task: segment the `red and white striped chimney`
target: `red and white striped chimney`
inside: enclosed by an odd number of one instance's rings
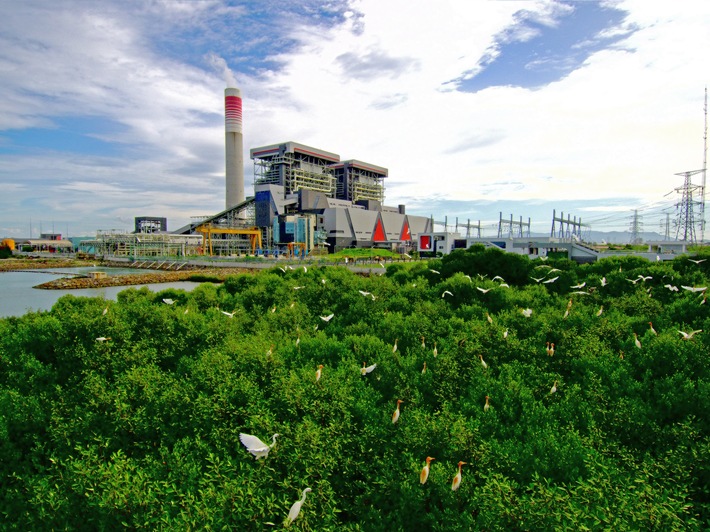
[[[226,173],[226,209],[231,208],[245,200],[242,120],[242,100],[240,90],[236,88],[225,88],[225,151]]]

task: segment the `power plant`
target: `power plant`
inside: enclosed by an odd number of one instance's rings
[[[405,205],[385,206],[385,183],[389,176],[388,168],[356,159],[341,159],[339,154],[292,141],[286,141],[250,149],[249,156],[253,163],[254,195],[247,197],[244,190],[243,109],[240,89],[231,87],[224,90],[225,136],[225,210],[213,215],[198,218],[181,228],[168,233],[165,218],[137,217],[135,233],[98,232],[96,240],[86,241],[81,245],[103,255],[123,255],[128,257],[210,255],[233,257],[244,255],[299,256],[330,253],[350,248],[381,248],[404,254],[415,251],[425,255],[443,254],[479,243],[533,258],[555,252],[581,262],[595,261],[598,251],[582,243],[581,221],[553,217],[553,228],[549,238],[530,238],[530,221],[504,221],[501,212],[497,238],[481,238],[479,220],[476,237],[469,236],[472,224],[466,224],[466,237],[448,230],[448,222],[443,222],[444,230],[436,232],[434,218],[407,214]],[[678,252],[669,242],[663,242],[653,253]],[[554,223],[559,220],[561,226],[558,235]],[[567,233],[563,234],[563,223],[567,223]]]

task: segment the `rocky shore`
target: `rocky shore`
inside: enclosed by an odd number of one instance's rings
[[[247,273],[252,270],[244,268],[221,268],[217,269],[205,269],[185,271],[175,271],[153,270],[140,273],[125,275],[108,276],[99,278],[79,277],[63,277],[35,286],[34,288],[50,290],[96,288],[114,286],[125,286],[172,282],[193,280],[199,282],[206,280],[220,282],[230,275]],[[8,259],[0,261],[0,272],[36,269],[46,269],[90,266],[94,263],[81,260],[65,259]]]

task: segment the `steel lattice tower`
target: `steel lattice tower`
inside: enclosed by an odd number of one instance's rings
[[[640,235],[643,225],[641,218],[638,214],[638,210],[634,210],[630,225],[631,237],[631,244],[642,244],[642,239]]]
[[[695,226],[694,205],[702,203],[693,200],[693,194],[703,187],[694,185],[691,180],[692,176],[704,172],[702,169],[674,174],[684,177],[684,185],[673,190],[681,193],[681,201],[676,206],[678,213],[676,223],[676,238],[693,244],[697,242],[696,237]]]

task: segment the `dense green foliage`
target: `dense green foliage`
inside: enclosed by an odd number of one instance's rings
[[[228,278],[222,285],[204,283],[191,292],[127,289],[113,302],[65,295],[51,310],[0,321],[0,514],[5,528],[18,530],[147,528],[256,530],[280,526],[305,487],[313,488],[291,528],[306,530],[689,530],[710,528],[710,374],[710,308],[701,292],[680,287],[709,286],[710,261],[696,263],[683,256],[668,264],[628,257],[579,266],[567,260],[541,262],[477,247],[425,263],[389,266],[384,275],[358,276],[340,267],[279,269]],[[267,458],[256,461],[238,441],[240,431],[268,441],[281,434]],[[434,457],[428,482],[421,486],[418,475],[427,456]],[[459,460],[465,461],[460,490],[451,490]],[[403,400],[399,422],[390,421],[398,398]],[[371,374],[361,375],[362,364],[378,364]],[[677,332],[703,329],[687,341]],[[316,382],[316,368],[323,364],[322,377]]]

